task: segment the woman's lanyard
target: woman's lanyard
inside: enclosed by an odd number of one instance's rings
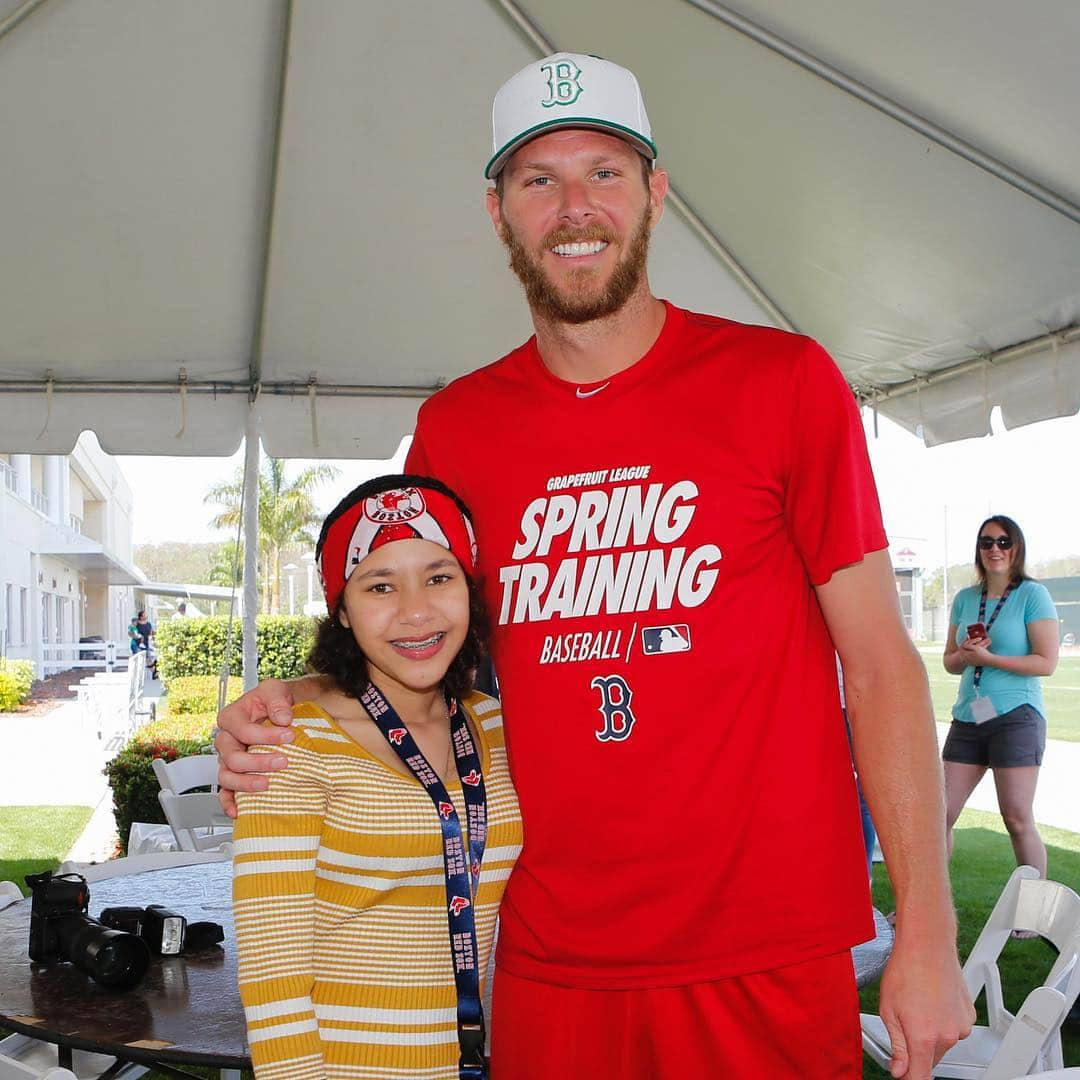
[[[988,633],[1013,588],[1013,584],[1011,582],[998,601],[989,619],[985,624]],[[987,588],[984,583],[981,591],[978,618],[978,622],[984,622],[987,600]],[[973,679],[973,686],[977,692],[980,685],[983,668],[979,666],[974,668]]]
[[[375,686],[370,684],[359,700],[399,758],[426,790],[436,810],[442,830],[448,929],[456,985],[460,1080],[484,1080],[487,1074],[484,1058],[485,1029],[479,984],[479,960],[473,908],[486,841],[486,793],[479,754],[465,718],[465,712],[456,699],[448,700],[452,746],[467,812],[468,858],[465,851],[461,823],[442,781],[420,750],[402,720]]]

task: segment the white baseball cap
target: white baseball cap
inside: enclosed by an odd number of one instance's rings
[[[625,140],[647,159],[654,160],[657,154],[639,85],[633,73],[624,67],[591,55],[560,52],[528,65],[503,85],[495,96],[492,115],[494,154],[485,169],[485,178],[495,179],[515,150],[531,139],[558,128],[587,128],[615,135]]]

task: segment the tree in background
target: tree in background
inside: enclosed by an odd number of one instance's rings
[[[207,583],[229,588],[242,586],[243,568],[243,544],[232,539],[218,546],[207,573]]]
[[[314,529],[320,519],[312,494],[320,484],[336,477],[339,470],[327,465],[308,467],[291,480],[287,478],[285,461],[264,457],[260,467],[258,520],[263,612],[280,613],[280,593],[282,553],[289,544],[300,543],[312,548],[316,540]],[[204,502],[224,509],[210,521],[211,528],[236,530],[242,517],[241,498],[243,487],[243,470],[241,466],[233,481],[217,484],[205,495]]]

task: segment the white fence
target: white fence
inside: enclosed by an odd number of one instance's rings
[[[130,658],[130,648],[127,642],[96,641],[92,642],[61,643],[45,642],[42,647],[42,675],[46,676],[61,671],[78,668],[97,669],[109,672],[126,669]]]

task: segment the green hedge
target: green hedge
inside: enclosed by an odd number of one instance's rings
[[[168,683],[176,677],[219,674],[224,661],[228,619],[223,616],[208,618],[174,618],[160,623],[155,633],[159,675]],[[306,658],[314,640],[315,619],[305,616],[279,616],[261,615],[256,618],[259,678],[292,678],[304,674]],[[234,621],[230,675],[242,676],[243,635],[240,620]]]
[[[0,658],[0,712],[9,712],[28,699],[34,678],[34,665],[32,660],[10,660]]]
[[[113,791],[113,810],[122,849],[125,854],[131,823],[135,821],[164,824],[165,817],[157,798],[159,785],[151,764],[154,758],[160,757],[167,761],[200,753],[210,745],[216,712],[196,714],[185,714],[156,721],[141,728],[103,770]]]
[[[167,706],[168,716],[174,717],[182,715],[216,713],[218,705],[219,677],[210,675],[172,677],[169,681],[163,704]],[[236,700],[242,692],[242,680],[238,677],[229,677],[226,695],[226,704]]]

